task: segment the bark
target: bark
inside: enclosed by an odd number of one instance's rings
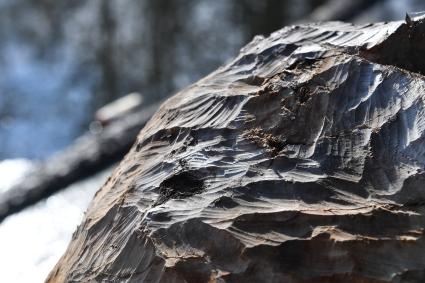
[[[358,26],[336,22],[285,27],[267,38],[257,37],[230,63],[167,100],[140,133],[136,143],[106,183],[96,194],[82,223],[74,234],[68,249],[49,276],[47,282],[365,282],[422,282],[425,278],[425,241],[423,235],[425,224],[425,158],[425,81],[419,59],[425,55],[422,42],[425,24],[420,17],[411,23],[395,22]]]

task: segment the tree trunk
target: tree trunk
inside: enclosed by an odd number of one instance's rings
[[[47,282],[340,282],[419,282],[425,280],[425,209],[425,157],[425,83],[419,58],[424,58],[423,39],[425,24],[419,17],[411,23],[395,22],[358,26],[337,22],[286,27],[267,38],[257,37],[230,63],[166,101],[141,132],[135,145],[103,187],[98,191],[66,252],[49,276]]]

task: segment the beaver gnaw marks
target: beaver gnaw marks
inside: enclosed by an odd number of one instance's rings
[[[204,189],[204,181],[195,174],[186,171],[177,174],[165,180],[160,184],[159,189],[159,196],[154,205],[154,206],[162,204],[166,202],[171,199],[181,199],[185,198],[201,193]]]

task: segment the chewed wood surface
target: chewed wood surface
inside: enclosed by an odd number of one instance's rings
[[[48,282],[389,282],[419,282],[425,279],[425,172],[425,82],[420,57],[425,58],[422,41],[425,23],[420,17],[409,23],[401,22],[380,23],[360,26],[336,22],[285,27],[266,38],[258,37],[242,49],[238,57],[216,71],[167,100],[139,134],[137,142],[106,183],[97,193],[66,252],[49,276]]]

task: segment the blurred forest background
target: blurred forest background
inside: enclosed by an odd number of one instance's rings
[[[17,158],[39,159],[45,158],[69,145],[74,139],[86,131],[96,109],[121,96],[131,92],[140,92],[147,104],[160,100],[207,74],[236,54],[240,48],[258,34],[267,34],[286,25],[309,17],[310,13],[328,1],[320,0],[270,0],[266,1],[248,0],[229,1],[225,0],[145,0],[133,1],[127,0],[113,1],[91,0],[56,1],[52,0],[0,0],[0,72],[0,159]],[[364,1],[366,10],[352,15],[340,15],[343,19],[358,22],[381,20],[403,19],[405,11],[425,9],[423,1],[417,0]]]

